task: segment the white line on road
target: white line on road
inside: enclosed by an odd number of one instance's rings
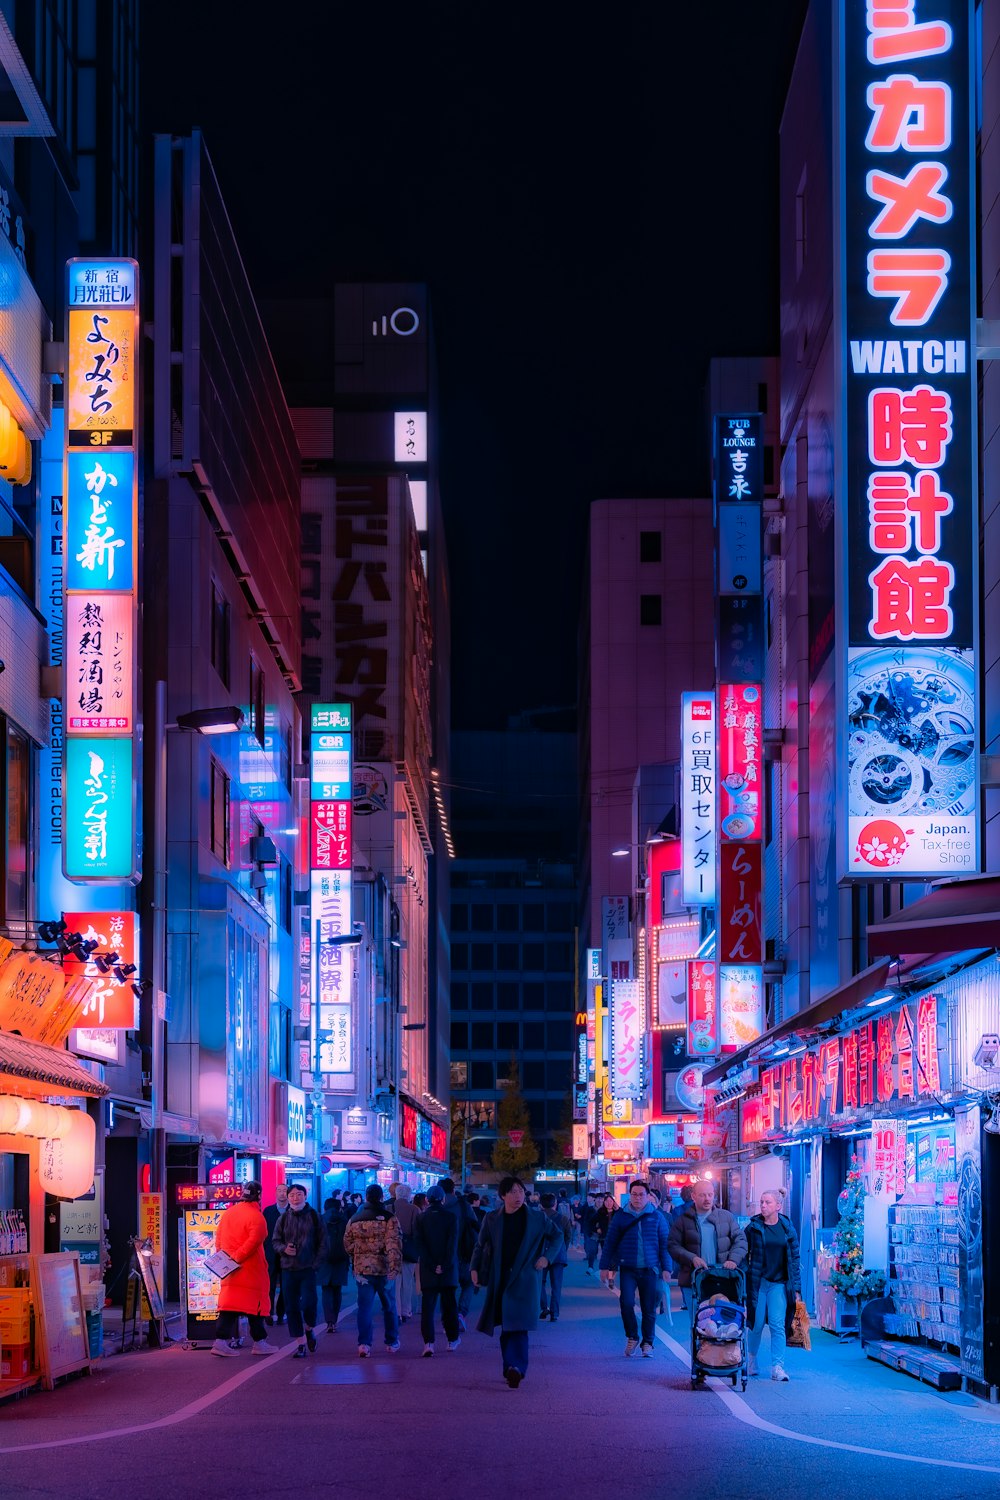
[[[293,1342],[277,1353],[266,1357],[252,1357],[251,1365],[191,1402],[173,1412],[152,1421],[46,1442],[24,1444],[0,1448],[0,1455],[6,1455],[59,1448],[105,1440],[114,1440],[140,1433],[166,1428],[191,1419],[226,1397],[267,1368],[273,1368],[278,1361],[292,1354],[297,1345]],[[352,1304],[342,1310],[338,1320],[353,1309],[356,1304]]]
[[[863,1455],[944,1468],[987,1474],[1000,1474],[1000,1467],[975,1463],[929,1457],[853,1444],[803,1433],[781,1426],[759,1415],[747,1402],[743,1396],[713,1380],[709,1382],[709,1387],[723,1402],[736,1419],[763,1432],[797,1442]],[[690,1353],[669,1335],[657,1327],[656,1335],[686,1368],[690,1371]]]

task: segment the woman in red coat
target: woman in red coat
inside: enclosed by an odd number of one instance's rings
[[[238,1267],[221,1280],[218,1301],[219,1315],[212,1353],[224,1357],[234,1356],[239,1352],[227,1342],[237,1334],[239,1314],[248,1317],[255,1355],[266,1355],[277,1352],[277,1347],[267,1341],[264,1319],[270,1311],[268,1266],[263,1246],[267,1235],[267,1226],[260,1205],[262,1190],[259,1182],[248,1182],[243,1185],[242,1201],[231,1205],[222,1215],[216,1235],[216,1249],[224,1252],[239,1263]]]

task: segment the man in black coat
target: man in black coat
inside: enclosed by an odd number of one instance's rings
[[[265,1254],[268,1267],[271,1314],[265,1321],[270,1324],[281,1324],[284,1320],[284,1304],[281,1289],[281,1266],[280,1257],[272,1242],[272,1237],[276,1223],[288,1206],[286,1185],[279,1182],[276,1187],[276,1203],[270,1205],[262,1211],[267,1227],[267,1238],[264,1244]]]
[[[456,1193],[454,1180],[447,1177],[440,1180],[439,1185],[442,1191],[445,1209],[454,1216],[458,1229],[457,1253],[458,1257],[460,1294],[458,1301],[458,1310],[461,1331],[465,1329],[465,1319],[468,1314],[475,1290],[470,1276],[470,1261],[478,1239],[480,1226],[472,1207],[467,1198]]]
[[[459,1282],[459,1267],[457,1251],[459,1228],[458,1217],[445,1207],[445,1195],[441,1186],[433,1186],[427,1193],[428,1205],[425,1211],[416,1218],[413,1233],[418,1245],[421,1294],[421,1332],[424,1339],[423,1357],[428,1358],[434,1355],[436,1304],[440,1295],[442,1320],[450,1351],[455,1352],[461,1343],[459,1318],[456,1301],[456,1292]]]

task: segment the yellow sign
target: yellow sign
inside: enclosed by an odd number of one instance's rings
[[[136,391],[135,349],[137,309],[132,307],[70,308],[69,327],[69,347],[67,351],[66,426],[69,433],[92,433],[91,445],[102,446],[100,433],[132,434],[135,425]]]
[[[610,1081],[605,1078],[602,1100],[602,1120],[605,1125],[616,1124],[626,1124],[631,1122],[633,1106],[631,1100],[612,1099],[610,1088]]]

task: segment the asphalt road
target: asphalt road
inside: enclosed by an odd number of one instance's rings
[[[93,1375],[0,1407],[0,1496],[8,1500],[187,1500],[247,1500],[320,1494],[413,1500],[514,1500],[529,1491],[548,1500],[662,1500],[679,1490],[686,1500],[799,1500],[806,1495],[888,1498],[919,1493],[940,1500],[1000,1492],[1000,1415],[965,1395],[943,1396],[865,1359],[859,1350],[815,1333],[813,1353],[789,1352],[790,1384],[752,1380],[745,1398],[713,1382],[707,1391],[693,1392],[685,1362],[686,1330],[680,1311],[661,1330],[653,1360],[626,1359],[617,1303],[573,1261],[568,1271],[561,1319],[533,1333],[529,1376],[517,1392],[502,1382],[498,1344],[471,1329],[454,1355],[439,1338],[436,1358],[424,1361],[416,1322],[403,1327],[401,1353],[391,1356],[376,1342],[372,1360],[358,1360],[352,1310],[307,1362],[279,1356],[225,1360],[179,1346],[104,1359]]]

